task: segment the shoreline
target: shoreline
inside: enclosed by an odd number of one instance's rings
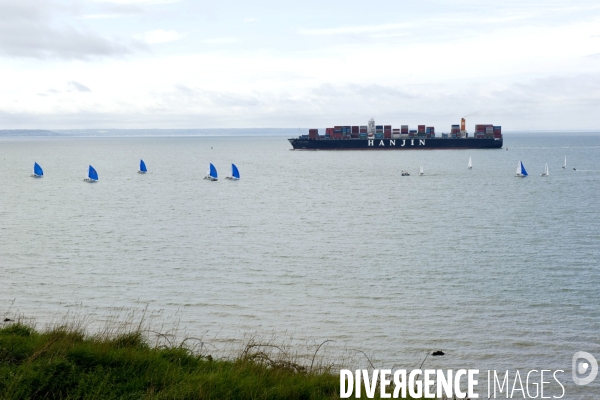
[[[86,332],[84,321],[74,320],[69,324],[57,325],[40,330],[18,318],[0,323],[0,391],[5,399],[43,398],[142,398],[247,399],[339,399],[340,379],[335,366],[318,357],[318,353],[323,343],[317,348],[309,364],[275,343],[249,342],[231,359],[214,356],[201,338],[188,337],[173,343],[168,335],[146,329],[144,319],[116,326],[106,326],[105,330],[92,334]],[[148,332],[156,334],[154,342],[149,338]]]

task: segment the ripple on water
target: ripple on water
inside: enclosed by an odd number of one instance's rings
[[[2,309],[10,308],[45,321],[76,307],[98,318],[116,308],[148,308],[175,313],[188,331],[207,333],[223,346],[248,334],[291,336],[298,343],[336,340],[332,347],[364,350],[380,367],[418,367],[431,349],[444,349],[446,356],[426,359],[426,367],[512,369],[542,367],[570,371],[571,354],[582,349],[600,355],[597,334],[600,327],[599,214],[595,210],[600,178],[596,136],[564,138],[537,136],[506,136],[510,151],[348,152],[291,152],[283,138],[1,138],[8,168],[0,168],[0,185],[4,188],[0,208],[0,272]],[[205,182],[197,177],[211,161],[224,172],[233,160],[244,175],[239,182]],[[93,186],[80,181],[89,162],[97,168],[102,180]],[[27,179],[34,158],[44,166],[44,180]],[[532,174],[528,179],[514,179],[514,165],[521,159]],[[401,170],[414,171],[423,163],[427,176],[398,177]],[[560,169],[565,155],[577,165],[578,172]],[[146,175],[135,174],[142,155],[151,171]],[[551,174],[546,180],[534,175],[548,162]],[[584,391],[568,386],[572,398],[584,398]],[[473,158],[474,169],[465,169],[469,155]]]

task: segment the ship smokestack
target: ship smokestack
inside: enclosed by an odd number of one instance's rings
[[[465,118],[461,118],[461,132],[465,132],[466,130],[466,125]]]

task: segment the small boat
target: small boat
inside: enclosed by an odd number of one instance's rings
[[[545,166],[544,173],[541,174],[542,177],[546,177],[549,176],[549,172],[548,165],[546,162]]]
[[[209,165],[209,170],[207,174],[204,179],[212,181],[217,181],[218,179],[217,171],[213,164],[211,162]]]
[[[239,180],[240,178],[239,170],[238,169],[235,164],[232,164],[232,176],[228,177],[226,177],[226,179],[233,180]]]
[[[424,166],[420,165],[420,170],[419,174],[420,176],[424,175],[424,172],[423,167]]]
[[[40,165],[36,162],[34,162],[33,173],[31,176],[32,177],[39,178],[43,177],[43,171]]]
[[[97,182],[98,180],[98,175],[96,170],[90,165],[89,166],[88,173],[88,177],[84,179],[84,181],[89,182]]]
[[[410,176],[410,174],[406,171],[402,171],[401,174],[401,176]]]
[[[147,172],[147,169],[144,161],[142,160],[140,160],[140,168],[138,172],[138,173],[143,174]]]
[[[576,171],[576,168],[574,166],[573,170]]]
[[[468,163],[468,169],[472,169],[472,160],[470,155]]]
[[[562,169],[566,169],[567,161],[566,155],[565,154],[564,164],[562,168]]]
[[[519,162],[516,171],[516,177],[524,177],[528,176],[528,174],[525,169],[523,164],[520,160]]]

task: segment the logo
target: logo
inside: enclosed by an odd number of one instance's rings
[[[575,384],[580,385],[586,385],[592,382],[596,377],[598,373],[598,364],[596,359],[589,353],[582,351],[578,351],[573,355],[572,362],[572,377]],[[589,371],[589,375],[585,377],[579,377],[585,374]]]

